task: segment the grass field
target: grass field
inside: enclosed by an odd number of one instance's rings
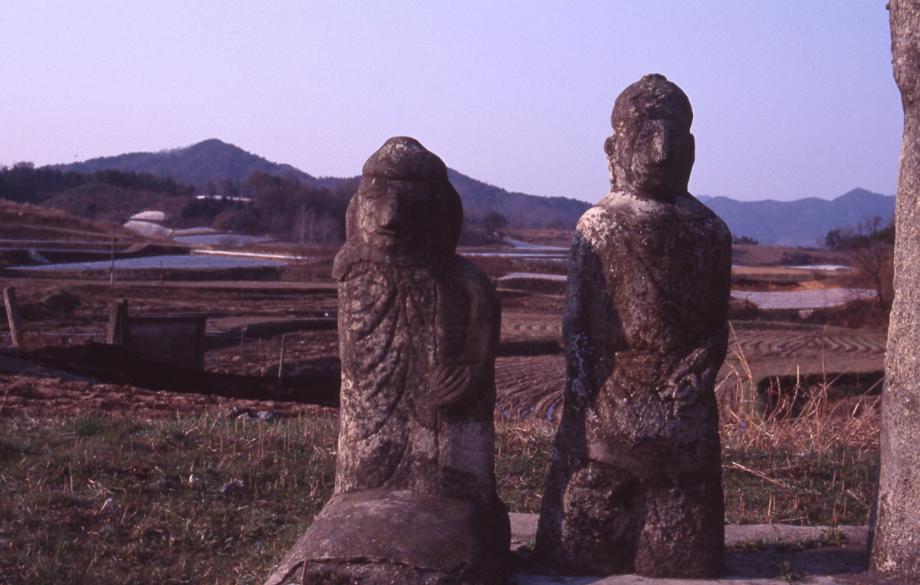
[[[330,495],[334,476],[336,418],[332,416],[286,418],[270,422],[231,418],[225,410],[212,409],[199,415],[147,421],[99,416],[0,419],[0,582],[7,584],[84,583],[180,584],[185,583],[261,583],[272,565],[296,539]],[[815,407],[800,418],[762,420],[736,412],[723,413],[723,462],[727,523],[865,524],[877,465],[877,423],[871,409],[851,417],[826,417]],[[545,422],[499,423],[496,472],[501,496],[511,511],[538,512],[554,428]]]

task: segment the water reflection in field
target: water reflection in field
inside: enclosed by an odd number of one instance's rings
[[[209,234],[197,234],[173,236],[173,240],[177,242],[194,245],[212,245],[241,246],[251,244],[263,243],[272,241],[271,238],[264,236],[253,236],[240,234],[224,233],[213,233]]]
[[[242,258],[222,256],[178,255],[162,255],[133,258],[117,259],[114,263],[116,270],[165,269],[186,269],[190,270],[263,267],[283,266],[285,262],[269,259]],[[109,260],[101,261],[79,262],[11,267],[10,270],[33,271],[85,271],[108,270],[112,264]]]
[[[530,279],[545,280],[566,282],[567,278],[566,275],[542,273],[520,272],[510,272],[499,278],[499,280],[512,279]]]
[[[561,261],[567,259],[569,250],[565,247],[534,244],[508,238],[503,241],[511,247],[497,247],[493,249],[476,249],[460,250],[461,255],[469,257],[484,257],[526,259],[543,259],[555,261]]]
[[[735,290],[731,292],[733,297],[750,301],[762,309],[815,309],[841,305],[854,300],[875,298],[877,292],[867,289],[843,288],[826,288],[797,291],[745,291]]]

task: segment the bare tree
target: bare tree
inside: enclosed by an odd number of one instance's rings
[[[319,234],[319,240],[322,244],[326,244],[328,239],[334,236],[337,228],[337,223],[333,217],[326,215],[322,215],[316,222]]]
[[[893,272],[893,225],[883,227],[881,218],[873,217],[858,224],[854,231],[853,240],[855,244],[847,249],[847,255],[851,266],[856,273],[858,278],[869,285],[875,290],[879,304],[884,309],[889,309],[893,300],[893,286],[892,282]]]
[[[304,246],[306,241],[314,242],[314,234],[315,212],[312,208],[308,209],[305,203],[301,203],[295,221],[295,227],[301,246]]]

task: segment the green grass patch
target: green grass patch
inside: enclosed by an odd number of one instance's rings
[[[101,419],[91,416],[86,417],[75,420],[74,429],[75,434],[80,437],[89,437],[101,434],[106,430],[106,426]]]
[[[308,524],[331,492],[334,473],[335,418],[291,419],[268,424],[235,419],[216,414],[139,424],[127,420],[0,419],[0,443],[5,454],[0,462],[0,583],[126,583],[141,584],[220,583],[262,583],[270,567]]]

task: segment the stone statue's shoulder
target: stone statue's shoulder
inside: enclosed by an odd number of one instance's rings
[[[672,204],[637,197],[628,193],[618,192],[611,192],[583,214],[577,225],[575,243],[576,247],[579,242],[597,247],[614,242],[618,235],[629,234],[638,227],[647,223],[670,222],[704,222],[712,230],[719,233],[720,237],[730,239],[730,232],[723,220],[708,207],[689,193],[677,197]]]
[[[585,212],[580,219],[576,228],[575,247],[581,242],[596,247],[602,247],[616,240],[618,234],[631,231],[640,218],[654,214],[658,205],[623,192],[611,192],[599,201],[596,205]]]
[[[458,255],[452,261],[445,281],[446,291],[445,302],[460,303],[464,305],[446,309],[449,312],[457,310],[455,317],[459,319],[459,315],[465,315],[477,322],[492,323],[485,331],[491,331],[490,335],[498,336],[501,308],[500,298],[492,281],[483,271],[470,261]]]
[[[704,215],[714,215],[711,209],[690,193],[679,196],[675,201],[675,205],[680,209],[687,212],[696,213]]]
[[[674,205],[680,212],[705,217],[718,217],[712,210],[697,198],[691,194],[687,193],[676,198]]]
[[[694,196],[689,193],[677,199],[676,205],[682,214],[695,217],[699,217],[711,225],[711,229],[720,232],[720,236],[724,238],[731,239],[731,233],[726,223],[710,208]]]
[[[620,218],[615,206],[609,205],[609,200],[617,194],[610,193],[594,206],[587,210],[580,218],[576,227],[576,232],[573,242],[573,248],[585,244],[592,244],[596,245],[609,240],[613,234],[615,224],[619,223]]]
[[[453,277],[458,285],[462,286],[475,296],[483,295],[489,297],[497,297],[494,285],[489,277],[479,268],[469,260],[458,255],[453,262]]]

